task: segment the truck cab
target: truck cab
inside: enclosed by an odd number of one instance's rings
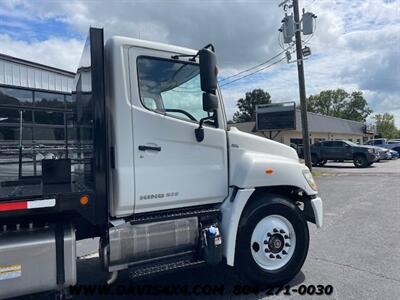
[[[292,279],[300,270],[306,258],[309,244],[308,221],[322,227],[322,201],[311,173],[305,165],[301,164],[294,149],[276,142],[227,127],[222,97],[217,82],[217,69],[215,49],[212,45],[196,50],[124,37],[112,37],[104,44],[102,29],[91,28],[75,78],[76,118],[73,122],[78,142],[72,160],[45,162],[51,165],[42,173],[47,179],[55,170],[70,174],[70,179],[60,186],[60,182],[41,183],[42,190],[29,200],[35,205],[35,201],[51,201],[51,207],[42,208],[38,204],[34,216],[26,209],[15,211],[7,208],[17,207],[22,199],[15,197],[0,201],[0,220],[15,228],[22,217],[26,220],[46,220],[47,225],[16,230],[5,230],[0,235],[0,269],[12,265],[14,270],[32,269],[28,275],[0,281],[0,297],[10,297],[44,290],[61,289],[77,282],[75,249],[77,240],[89,237],[100,237],[100,259],[104,269],[110,272],[109,284],[115,281],[119,271],[128,269],[134,278],[170,270],[206,264],[226,264],[233,267],[243,277],[251,282],[272,285],[282,284]],[[38,245],[44,238],[49,243],[44,245],[51,257],[40,281],[35,281],[34,270],[38,265],[39,245],[37,254],[28,252],[31,245]]]

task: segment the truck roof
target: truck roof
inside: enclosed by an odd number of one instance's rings
[[[144,48],[157,50],[174,53],[184,54],[191,55],[195,55],[198,51],[193,49],[182,47],[172,45],[139,39],[132,38],[119,36],[113,36],[106,41],[106,48],[110,47],[129,46],[139,47]]]

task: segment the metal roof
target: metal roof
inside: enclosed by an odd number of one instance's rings
[[[73,81],[74,77],[74,73],[33,62],[28,61],[3,54],[0,54],[0,85],[14,86],[19,87],[37,89],[70,93],[72,90]]]
[[[353,121],[319,114],[315,113],[307,112],[309,132],[326,133],[358,134],[365,134],[365,124],[362,122]],[[245,122],[240,124],[238,127],[247,132],[256,132],[255,122]],[[302,131],[301,120],[301,114],[300,110],[296,110],[296,131]],[[235,124],[230,124],[230,126],[234,126],[238,125],[237,123]]]
[[[335,133],[354,134],[361,134],[365,133],[365,124],[362,122],[355,121],[334,117],[324,115],[310,112],[307,113],[309,131],[312,132],[330,133],[335,132]],[[296,110],[296,131],[302,131],[301,120],[301,114],[300,110]]]

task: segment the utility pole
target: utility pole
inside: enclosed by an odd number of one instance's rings
[[[287,4],[290,0],[284,0],[279,5],[285,12],[285,16],[282,21],[282,25],[279,30],[283,36],[283,42],[291,47],[293,43],[293,35],[295,38],[296,54],[296,61],[298,69],[299,93],[300,97],[301,119],[302,125],[303,147],[304,160],[307,167],[311,170],[312,166],[309,135],[308,126],[307,109],[305,85],[304,70],[304,57],[311,55],[311,50],[308,46],[302,49],[302,35],[313,35],[315,27],[314,20],[317,16],[312,13],[303,11],[302,19],[300,21],[299,0],[292,0],[292,4]],[[286,56],[288,63],[291,63],[291,52],[286,50]],[[288,15],[287,10],[293,7],[293,14]]]
[[[304,65],[302,48],[301,33],[300,19],[299,12],[299,5],[298,0],[293,0],[293,8],[295,28],[295,35],[296,51],[298,72],[299,88],[300,101],[301,115],[302,133],[303,137],[303,148],[305,163],[307,167],[311,170],[312,168],[310,145],[308,126],[307,108],[306,97],[305,83],[304,72]]]

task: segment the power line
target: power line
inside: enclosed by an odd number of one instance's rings
[[[221,85],[219,86],[222,87],[231,84],[237,81],[241,80],[257,73],[268,68],[273,66],[273,65],[277,64],[287,58],[285,57],[283,57],[277,61],[253,72],[245,75],[241,77],[240,77],[228,82]]]
[[[247,72],[255,69],[268,63],[286,51],[289,48],[285,48],[287,49],[284,49],[279,53],[269,59],[268,60],[261,63],[252,67],[241,71],[236,74],[226,77],[219,81],[219,82],[223,82],[227,80]]]

